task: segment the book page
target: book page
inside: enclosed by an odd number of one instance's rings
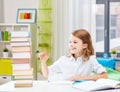
[[[92,81],[85,81],[75,84],[72,85],[73,87],[81,90],[89,91],[93,91],[105,89],[113,88],[115,88],[111,86],[111,85],[100,82]]]
[[[100,78],[102,79],[98,79],[96,82],[100,84],[106,85],[110,85],[110,86],[115,88],[117,85],[118,84],[120,84],[120,82],[115,80],[108,79]]]
[[[73,87],[81,90],[90,91],[97,89],[97,88],[101,86],[99,85],[94,81],[84,81],[76,84],[71,85],[73,86]]]

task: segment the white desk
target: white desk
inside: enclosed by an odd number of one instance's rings
[[[7,87],[9,91],[3,91],[6,92],[85,92],[74,88],[72,88],[70,84],[63,84],[65,85],[53,83],[51,84],[46,81],[34,81],[33,83],[33,87],[30,87],[26,88],[28,87],[14,88],[14,89],[10,91],[10,89],[8,88],[12,87],[11,85],[7,85],[7,86],[6,90],[7,89]],[[115,89],[117,90],[113,90],[99,91],[102,92],[120,92],[120,89]],[[13,82],[9,83],[12,84],[13,84]],[[1,89],[0,92],[3,92]]]

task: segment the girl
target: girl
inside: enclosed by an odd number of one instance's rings
[[[40,53],[39,55],[40,61],[41,59],[41,64],[42,72],[44,77],[48,77],[49,80],[68,80],[72,81],[83,80],[96,80],[100,78],[107,78],[106,70],[98,63],[95,56],[94,55],[94,50],[93,48],[90,34],[86,30],[82,29],[78,30],[75,30],[70,37],[70,40],[69,44],[70,52],[69,54],[61,57],[54,63],[50,66],[48,67],[46,64],[47,59],[48,61],[49,56],[46,52],[46,51]],[[93,71],[97,73],[97,75],[92,75],[92,73]]]

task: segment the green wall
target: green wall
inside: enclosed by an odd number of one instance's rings
[[[38,39],[38,49],[39,51],[43,51],[45,49],[47,50],[47,54],[48,52],[52,57],[51,53],[52,55],[52,39],[51,41],[52,37],[52,0],[39,0],[39,7],[37,11],[38,15],[37,13],[37,19],[38,33],[37,31]],[[40,62],[40,61],[38,58],[37,71],[40,72],[41,70],[40,65],[41,67]],[[47,62],[48,65],[50,65],[52,61],[52,58],[50,58]]]

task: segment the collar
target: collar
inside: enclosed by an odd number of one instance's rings
[[[74,57],[72,56],[68,59],[71,61],[76,61]],[[82,57],[78,57],[77,60],[78,61],[82,61]]]

